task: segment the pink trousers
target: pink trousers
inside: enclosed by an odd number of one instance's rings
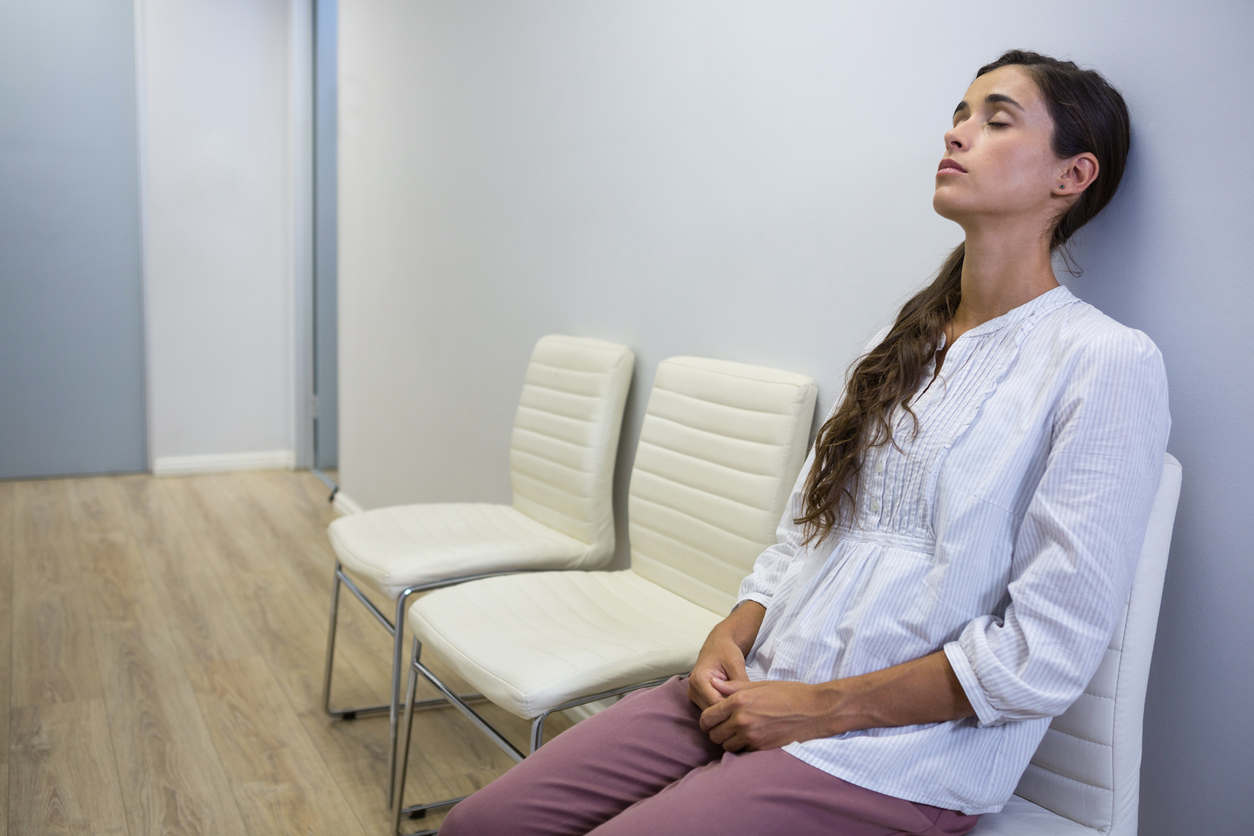
[[[712,743],[698,726],[699,709],[687,699],[687,680],[677,677],[652,690],[633,693],[610,708],[570,728],[501,777],[452,809],[440,829],[441,836],[572,836],[585,833],[600,836],[722,836],[774,834],[828,836],[962,836],[974,827],[977,817],[899,799],[846,783],[778,749],[733,754]]]

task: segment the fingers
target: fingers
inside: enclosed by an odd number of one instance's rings
[[[707,682],[700,681],[694,678],[689,678],[688,698],[703,711],[722,699],[722,695]]]
[[[736,680],[728,681],[716,680],[711,683],[714,689],[723,696],[730,696],[743,690],[755,688],[766,687],[769,683],[766,681],[754,682],[747,680]]]
[[[723,747],[727,752],[735,752],[752,747],[748,729],[742,727],[740,723],[736,718],[732,717],[713,727],[709,732],[709,736],[712,742]]]
[[[708,668],[696,668],[689,676],[688,692],[689,699],[700,708],[704,710],[723,699],[723,695],[716,689],[716,683],[722,682],[723,671],[706,667]]]
[[[710,734],[714,728],[725,722],[731,715],[733,707],[730,701],[725,699],[720,699],[703,711],[699,720],[699,725],[702,731]],[[714,740],[717,744],[722,741]]]

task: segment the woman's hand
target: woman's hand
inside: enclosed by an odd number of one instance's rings
[[[835,733],[833,720],[837,714],[829,690],[801,682],[781,681],[714,681],[711,686],[724,698],[702,711],[700,726],[714,742],[730,752],[779,748],[790,743],[829,736]]]
[[[729,637],[716,631],[711,632],[703,646],[688,681],[688,698],[704,711],[725,697],[716,687],[716,683],[723,684],[730,682],[748,682],[745,666],[745,657],[739,646]]]
[[[703,710],[699,725],[713,741],[729,751],[777,748],[788,744],[860,729],[935,723],[973,716],[975,712],[942,650],[908,662],[862,675],[816,684],[787,681],[764,681],[712,680],[711,687],[724,697]]]
[[[711,631],[702,647],[695,665],[689,677],[688,698],[703,711],[724,698],[724,694],[715,687],[715,683],[748,682],[745,666],[745,657],[755,638],[765,613],[765,607],[753,601],[746,601],[736,607],[728,617]]]

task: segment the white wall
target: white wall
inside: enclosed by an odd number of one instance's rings
[[[1147,708],[1141,834],[1243,833],[1249,828],[1254,760],[1254,645],[1251,483],[1254,354],[1248,347],[1254,261],[1254,112],[1247,106],[1254,69],[1254,6],[1232,3],[1058,2],[1036,5],[973,0],[958,7],[921,3],[509,0],[345,0],[341,7],[340,330],[341,484],[365,507],[411,501],[508,500],[507,439],[527,352],[544,332],[566,332],[619,340],[637,349],[638,371],[622,448],[630,454],[656,363],[684,352],[771,365],[815,376],[827,408],[854,353],[912,289],[926,281],[960,233],[930,209],[933,177],[951,112],[978,67],[1011,46],[1037,49],[1097,66],[1125,93],[1133,115],[1136,146],[1122,193],[1075,249],[1086,275],[1070,284],[1083,297],[1156,339],[1167,360],[1175,425],[1170,449],[1184,462],[1185,478]],[[629,456],[617,482],[621,499]]]
[[[220,462],[277,464],[294,458],[296,385],[294,319],[295,286],[292,65],[291,0],[137,0],[143,176],[150,463],[159,471],[172,462],[187,464],[207,455]]]

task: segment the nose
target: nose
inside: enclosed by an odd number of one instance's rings
[[[946,149],[956,151],[965,149],[967,146],[966,142],[960,131],[960,126],[956,126],[945,133],[944,138]]]

